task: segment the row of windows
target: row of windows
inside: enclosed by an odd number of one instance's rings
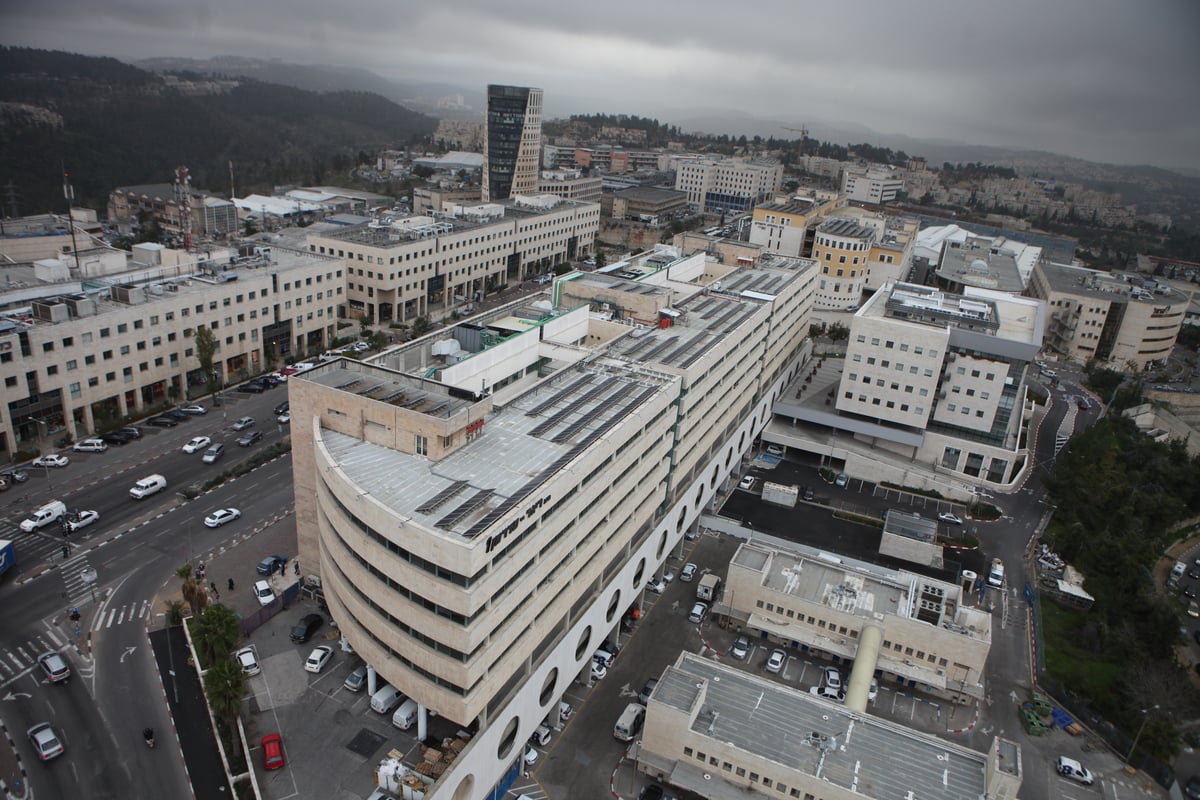
[[[877,406],[884,405],[881,401],[881,398],[869,398],[864,394],[859,394],[857,398],[857,402],[864,403],[870,401],[872,405]],[[913,412],[920,416],[924,417],[926,412],[925,408],[921,406],[916,406]],[[887,409],[893,409],[897,407],[896,401],[887,400],[885,406]],[[900,412],[909,412],[910,406],[906,402],[899,405]],[[845,391],[843,397],[848,400],[854,400],[854,394],[850,391]]]
[[[970,407],[966,406],[956,409],[956,404],[951,403],[947,405],[947,410],[952,413],[957,410],[964,415],[970,415],[971,411]],[[980,410],[975,410],[975,416],[982,419],[984,416],[984,411]]]
[[[916,355],[920,355],[924,354],[925,350],[922,346],[914,346],[911,351]],[[885,340],[883,346],[887,349],[895,349],[896,343],[892,340]],[[872,346],[878,347],[881,343],[881,339],[877,337],[872,337],[870,341]],[[910,348],[908,344],[901,342],[898,349],[902,352],[908,352]],[[928,354],[931,358],[937,358],[939,351],[930,347]],[[865,335],[859,334],[856,338],[857,343],[864,343],[868,340]]]
[[[877,364],[881,367],[886,369],[891,367],[893,363],[889,360],[879,360],[874,356],[867,356],[866,363],[873,366]],[[908,365],[909,374],[917,375],[921,369],[915,365]],[[925,377],[934,377],[934,370],[931,368],[924,368],[923,373]],[[906,365],[902,362],[895,362],[895,369],[900,372],[904,371]],[[856,353],[852,357],[852,361],[856,363],[862,363],[862,354]]]
[[[874,382],[877,387],[882,388],[888,384],[883,378],[875,378]],[[861,383],[868,385],[872,385],[872,377],[864,374],[861,378]],[[914,385],[904,384],[903,391],[908,394],[912,394],[914,390]],[[899,382],[894,381],[889,384],[892,391],[900,391],[901,389]],[[919,389],[919,395],[926,398],[929,394],[928,387]],[[859,379],[858,373],[849,373],[849,380],[852,382]]]
[[[708,756],[703,752],[695,751],[690,747],[683,747],[684,757],[693,758],[700,763],[715,768],[719,767],[722,771],[733,774],[740,778],[746,779],[751,783],[759,784],[764,788],[769,789],[773,788],[779,795],[806,800],[816,800],[815,796],[810,793],[804,792],[795,787],[789,787],[784,783],[770,777],[762,776],[758,773],[722,760],[714,756]]]

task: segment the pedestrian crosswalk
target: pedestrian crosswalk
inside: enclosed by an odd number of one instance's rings
[[[71,606],[77,606],[85,600],[94,601],[96,588],[95,581],[96,572],[89,562],[87,553],[80,554],[69,558],[63,562],[59,571],[65,587],[64,597]]]
[[[10,643],[0,650],[0,684],[6,684],[36,667],[38,657],[46,652],[58,651],[67,644],[61,633],[48,628],[44,633],[30,636],[17,643]]]
[[[135,623],[144,625],[152,607],[149,599],[125,604],[118,607],[110,607],[104,613],[96,615],[91,628],[92,632],[111,628],[117,625]]]

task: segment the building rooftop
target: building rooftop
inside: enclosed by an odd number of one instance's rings
[[[817,230],[822,233],[846,238],[865,239],[872,239],[877,232],[872,227],[860,224],[854,220],[842,218],[833,218],[820,225]]]
[[[766,203],[758,205],[755,210],[771,211],[786,214],[805,215],[821,207],[824,203],[818,200],[814,200],[807,202],[800,198],[795,198],[791,201],[779,203]]]
[[[983,247],[946,248],[936,271],[939,279],[954,283],[1006,292],[1018,293],[1024,290],[1025,282],[1015,258],[1006,252],[995,252]]]
[[[686,199],[686,193],[672,189],[657,187],[639,186],[622,189],[613,194],[626,199],[654,202],[660,202],[682,198]]]
[[[1187,298],[1184,294],[1174,289],[1166,282],[1136,273],[1107,273],[1085,268],[1047,262],[1041,265],[1042,272],[1053,291],[1119,302],[1143,302],[1154,304],[1185,302]]]
[[[719,741],[865,797],[894,798],[916,797],[925,800],[958,800],[986,795],[986,756],[943,740],[903,728],[867,714],[853,713],[842,706],[686,652],[666,670],[651,699],[649,714],[660,703],[691,716],[691,732]]]

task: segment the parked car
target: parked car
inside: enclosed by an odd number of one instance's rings
[[[782,670],[787,658],[786,653],[780,649],[773,649],[768,659],[766,666],[767,671],[773,673],[778,673]]]
[[[570,719],[573,714],[573,707],[567,701],[560,701],[559,716],[560,722],[565,723]]]
[[[646,584],[646,589],[655,594],[661,594],[665,589],[666,585],[660,578],[652,577]]]
[[[256,597],[261,606],[269,606],[275,599],[275,594],[268,581],[264,580],[259,580],[253,584],[253,590]]]
[[[248,646],[235,651],[235,659],[239,665],[244,675],[251,676],[259,674],[261,670],[256,651],[255,646]]]
[[[231,507],[217,510],[208,515],[204,521],[205,526],[211,528],[216,528],[240,518],[241,514],[240,510]]]
[[[814,490],[812,486],[804,486],[802,493],[802,497],[804,501],[812,502],[815,498],[815,494]]]
[[[689,562],[683,566],[680,573],[679,580],[682,582],[692,582],[698,570],[698,568],[696,564]]]
[[[261,440],[263,436],[262,432],[258,431],[248,431],[237,440],[237,444],[242,447],[249,447]]]
[[[199,404],[191,404],[180,407],[178,410],[183,413],[191,415],[202,415],[207,414],[208,410],[207,408]]]
[[[647,705],[658,682],[658,678],[652,678],[646,681],[639,694],[638,700],[643,705]]]
[[[157,427],[174,427],[178,425],[178,422],[172,418],[164,416],[155,416],[146,421],[146,424]]]
[[[696,602],[692,607],[688,618],[689,622],[696,624],[701,623],[707,614],[708,608],[707,604],[700,602]]]
[[[283,749],[281,734],[277,733],[271,733],[263,737],[261,741],[263,753],[263,761],[264,769],[269,770],[281,769],[285,764],[285,757]]]
[[[731,648],[730,652],[733,657],[739,660],[744,660],[748,655],[750,648],[749,640],[745,636],[741,636],[736,639]]]
[[[783,457],[785,454],[783,447],[772,444],[768,444],[765,449],[768,455],[779,457]]]
[[[207,436],[195,436],[182,447],[183,452],[191,454],[206,449],[211,443],[211,438]]]
[[[531,745],[546,747],[549,743],[551,739],[551,730],[549,726],[543,723],[536,728],[529,741]]]
[[[65,456],[56,454],[51,454],[34,459],[31,463],[35,467],[41,467],[62,468],[67,466],[70,462],[69,458]]]
[[[177,409],[163,412],[160,416],[172,419],[178,422],[183,422],[190,419],[192,415],[183,412]]]
[[[289,401],[285,401],[275,406],[274,413],[277,415],[283,414],[289,411],[290,408]]]
[[[323,619],[319,614],[313,613],[305,616],[295,625],[290,634],[291,641],[298,643],[306,643],[311,637],[316,630],[320,628],[323,623]]]
[[[279,571],[281,564],[286,565],[289,559],[285,556],[276,554],[263,558],[256,567],[256,571],[260,574],[265,575],[270,575]]]
[[[99,438],[107,444],[112,445],[123,445],[129,442],[132,437],[120,431],[114,431],[103,434]]]
[[[593,660],[591,668],[591,677],[593,681],[598,681],[603,679],[607,674],[607,668],[600,662]]]
[[[358,692],[363,690],[367,683],[367,666],[364,664],[360,664],[347,677],[343,685],[348,691],[354,692]]]
[[[839,472],[835,480],[835,486],[843,488],[847,486],[849,478],[847,473],[843,472]]]
[[[141,439],[144,433],[139,428],[132,426],[126,426],[119,429],[119,432],[130,437],[130,439]]]
[[[750,490],[754,487],[755,479],[753,476],[745,476],[738,482],[738,488],[744,490]]]
[[[27,729],[27,734],[40,760],[45,761],[51,760],[65,752],[65,746],[54,730],[50,723],[44,722]]]
[[[962,525],[963,521],[961,518],[954,514],[949,512],[943,512],[938,514],[938,519],[942,522],[953,525]]]
[[[28,479],[28,472],[22,468],[15,468],[10,470],[0,473],[0,477],[6,480],[10,483],[25,483]]]
[[[248,393],[261,394],[265,390],[261,383],[257,381],[249,381],[238,387],[238,391]]]
[[[305,670],[312,673],[319,673],[333,656],[333,649],[325,644],[317,647],[311,652],[304,665]]]
[[[1062,776],[1078,782],[1085,785],[1093,785],[1095,776],[1078,761],[1064,756],[1059,756],[1056,762],[1056,771]]]
[[[282,425],[290,425],[290,413],[285,412],[277,417],[277,422]]]
[[[674,569],[668,566],[664,566],[661,577],[663,582],[666,584],[670,584],[675,580],[676,574]]]
[[[842,681],[840,671],[835,667],[830,666],[823,669],[821,682],[823,686],[831,689],[837,691],[841,690],[842,686]]]
[[[99,520],[99,513],[94,510],[85,510],[83,511],[78,511],[65,517],[64,525],[68,532],[74,532]]]
[[[233,426],[233,430],[238,431],[247,429],[255,425],[255,421],[253,417],[245,416],[236,421]]]

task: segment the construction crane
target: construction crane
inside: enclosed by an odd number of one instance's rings
[[[807,140],[809,131],[805,125],[802,123],[800,128],[785,126],[780,126],[785,130],[800,133],[802,140]]]
[[[192,195],[189,170],[186,166],[179,166],[176,170],[175,192],[180,221],[180,230],[183,240],[184,251],[191,251],[193,243],[192,220]]]

